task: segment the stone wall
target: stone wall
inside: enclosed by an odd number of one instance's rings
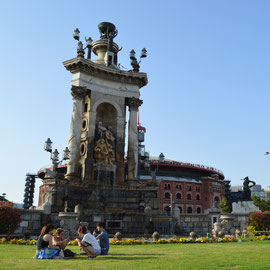
[[[177,217],[178,221],[176,228],[176,234],[184,235],[188,235],[190,232],[194,232],[198,235],[202,236],[206,236],[207,232],[211,233],[213,224],[212,218],[212,214],[181,214],[179,218],[178,219]],[[235,229],[239,229],[241,231],[246,230],[248,223],[247,224],[248,220],[247,214],[226,214],[226,216],[229,216],[233,218],[231,226]],[[220,217],[225,215],[219,215],[219,219]]]
[[[127,237],[138,236],[142,236],[145,232],[145,227],[147,223],[147,216],[145,213],[118,211],[115,209],[108,209],[109,211],[104,212],[101,216],[98,211],[92,211],[91,215],[76,218],[78,227],[79,222],[86,222],[88,225],[88,229],[92,231],[95,227],[96,222],[105,221],[107,226],[107,230],[110,235],[113,235],[119,231]],[[56,228],[64,225],[64,219],[56,213],[48,214],[42,210],[27,210],[23,209],[22,216],[22,221],[19,227],[11,237],[22,238],[36,238],[40,233],[42,226],[48,223],[52,223]],[[202,236],[206,236],[207,233],[212,231],[213,222],[212,219],[213,214],[181,214],[177,217],[173,217],[177,220],[177,224],[175,228],[175,235],[189,235],[190,232],[194,232],[198,235]],[[233,218],[231,226],[235,229],[242,231],[246,229],[248,219],[247,214],[226,214],[226,216]],[[74,232],[69,235],[74,238]],[[77,230],[77,228],[73,228],[73,232]],[[153,233],[150,228],[149,232]],[[220,214],[219,217],[225,215]]]
[[[14,237],[35,238],[40,234],[41,229],[43,225],[49,222],[49,215],[45,214],[42,210],[33,210],[23,209],[22,212],[22,221],[17,229],[14,233]]]
[[[211,232],[212,229],[211,216],[203,214],[181,214],[180,217],[180,223],[178,218],[178,224],[181,225],[177,227],[176,233],[183,235],[191,233],[189,232],[194,232],[199,235],[204,236],[208,233],[206,232]]]

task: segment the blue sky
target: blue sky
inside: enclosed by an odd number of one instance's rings
[[[269,1],[212,1],[206,0],[194,1],[20,1],[1,1],[0,6],[1,39],[0,50],[1,97],[0,102],[1,113],[0,154],[1,173],[0,182],[0,194],[6,191],[8,199],[18,202],[23,200],[25,177],[26,172],[36,172],[42,167],[50,163],[48,154],[42,148],[47,137],[51,138],[56,148],[61,151],[67,146],[72,105],[72,99],[70,94],[71,76],[61,63],[76,56],[76,42],[72,39],[73,30],[78,26],[82,37],[90,36],[95,40],[99,38],[97,24],[103,21],[110,21],[117,26],[119,33],[114,41],[124,48],[119,55],[119,62],[130,70],[129,51],[133,48],[138,54],[144,46],[148,51],[148,56],[141,64],[141,71],[148,73],[149,84],[141,90],[141,98],[145,101],[140,111],[140,120],[147,129],[146,140],[146,148],[153,156],[163,152],[167,158],[213,166],[223,171],[226,178],[231,180],[233,185],[240,185],[245,175],[265,187],[270,185],[270,156],[264,156],[264,151],[270,151],[269,101],[270,97],[269,89],[270,41],[269,35],[270,23],[269,15],[270,5]],[[41,184],[41,180],[37,180],[37,187]]]

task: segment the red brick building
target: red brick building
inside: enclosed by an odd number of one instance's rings
[[[162,163],[158,163],[157,159],[151,158],[151,171],[156,170],[156,179],[160,181],[158,196],[160,200],[160,209],[170,212],[172,208],[179,207],[180,213],[195,214],[206,213],[207,210],[218,204],[225,194],[224,180],[224,176],[222,172],[212,167],[205,166],[203,165],[178,162],[170,160],[166,160]],[[142,163],[141,177],[140,177],[143,182],[151,179],[149,171],[144,168]]]

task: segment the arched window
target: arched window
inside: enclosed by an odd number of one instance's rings
[[[192,213],[192,207],[189,206],[187,209],[187,213]]]
[[[217,196],[215,196],[214,199],[214,206],[217,208],[220,201],[219,197]]]
[[[201,208],[199,207],[197,207],[197,212],[198,214],[201,213]]]
[[[170,199],[170,194],[171,193],[167,192],[165,194],[165,199]]]
[[[182,213],[182,207],[180,206],[178,206],[180,213]]]
[[[192,200],[192,197],[190,193],[188,193],[187,196],[187,200]]]
[[[177,196],[176,196],[178,200],[181,200],[181,196],[182,198],[181,193],[177,193]]]
[[[196,196],[196,200],[200,201],[198,200],[200,200],[200,195],[198,193]]]

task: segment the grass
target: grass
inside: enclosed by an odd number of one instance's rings
[[[226,243],[196,244],[171,244],[149,245],[123,246],[111,246],[110,253],[108,256],[100,256],[93,260],[86,259],[86,256],[77,256],[71,260],[38,260],[32,258],[35,253],[35,246],[5,245],[0,245],[0,269],[51,269],[63,270],[66,269],[78,270],[95,269],[115,269],[119,270],[123,269],[127,270],[132,269],[186,269],[248,269],[252,270],[261,269],[270,269],[270,258],[269,254],[270,248],[270,241],[260,241],[258,242]],[[76,254],[80,252],[78,246],[72,246],[71,248]]]

